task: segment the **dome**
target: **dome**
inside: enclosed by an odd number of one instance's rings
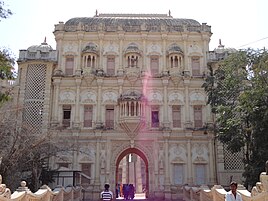
[[[140,51],[138,47],[135,43],[130,43],[127,48],[125,52],[126,54],[129,53],[140,53]]]
[[[138,92],[131,91],[126,93],[125,93],[120,96],[119,100],[125,101],[132,100],[139,100],[144,99],[143,93],[142,95],[140,92]]]
[[[53,48],[49,45],[46,43],[46,37],[43,43],[40,44],[42,45],[34,45],[30,46],[27,50],[29,52],[38,52],[36,51],[45,52],[49,52],[53,50]]]
[[[180,47],[176,44],[172,44],[170,48],[168,50],[168,54],[172,54],[173,53],[178,54],[182,54],[183,52]]]
[[[97,54],[98,50],[97,52],[97,45],[93,43],[90,43],[88,44],[86,46],[82,51],[83,52],[91,53],[89,52]]]

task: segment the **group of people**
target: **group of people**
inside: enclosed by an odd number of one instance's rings
[[[135,196],[135,188],[133,184],[118,184],[116,188],[116,198],[120,197],[119,196],[124,198],[124,200],[133,200]]]
[[[133,200],[134,198],[135,193],[135,189],[133,184],[123,184],[123,186],[121,185],[117,185],[116,190],[116,198],[123,195],[125,201],[126,200]],[[225,196],[225,201],[242,201],[242,197],[240,193],[237,192],[237,189],[238,185],[236,182],[232,181],[230,184],[230,191],[227,192]],[[109,201],[113,200],[113,194],[109,189],[109,184],[105,184],[104,187],[104,191],[102,191],[100,196],[102,201]]]
[[[133,184],[125,184],[121,185],[119,184],[117,185],[116,186],[116,198],[120,197],[119,196],[124,198],[124,200],[133,200],[135,196],[135,188]],[[109,184],[105,184],[104,186],[104,190],[102,191],[100,195],[100,199],[103,201],[109,201],[113,200],[113,195],[112,191],[109,190],[110,185]]]

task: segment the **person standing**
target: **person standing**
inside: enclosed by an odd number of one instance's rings
[[[104,186],[104,190],[102,191],[100,195],[101,199],[99,200],[104,201],[112,201],[113,197],[113,193],[109,190],[110,185],[106,183]]]
[[[225,201],[243,201],[240,193],[237,192],[237,188],[238,184],[234,181],[233,180],[230,184],[230,191],[227,192],[225,196]]]

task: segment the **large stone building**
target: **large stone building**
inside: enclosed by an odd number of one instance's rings
[[[210,128],[213,124],[213,118],[202,85],[208,70],[206,66],[217,64],[217,51],[209,52],[209,45],[212,28],[205,23],[201,24],[195,20],[174,18],[170,15],[158,14],[97,14],[93,17],[75,18],[55,25],[54,33],[57,45],[55,50],[44,41],[41,45],[34,45],[25,50],[21,50],[18,61],[19,71],[17,91],[17,102],[24,105],[21,121],[37,128],[40,133],[52,131],[74,142],[79,150],[69,151],[59,157],[52,157],[50,161],[51,168],[60,170],[55,184],[69,185],[67,177],[70,172],[75,173],[75,184],[81,183],[85,188],[87,197],[97,200],[104,183],[109,182],[113,191],[116,183],[133,183],[141,190],[146,190],[148,198],[160,197],[167,199],[176,199],[181,197],[181,185],[212,185],[217,183],[228,184],[230,176],[239,179],[241,167],[232,161],[232,155],[214,140],[214,135]]]

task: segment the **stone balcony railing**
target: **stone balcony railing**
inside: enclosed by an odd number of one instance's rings
[[[211,189],[207,186],[194,187],[188,186],[184,186],[183,189],[183,200],[188,201],[223,201],[225,200],[225,196],[227,192],[221,185],[214,185]],[[252,188],[251,192],[246,189],[243,185],[238,185],[237,191],[241,194],[242,198],[243,201],[263,201],[268,200],[268,176],[264,171],[260,176],[260,182],[255,183],[257,185]]]
[[[76,188],[74,187],[68,187],[64,188],[62,187],[58,187],[56,188],[52,191],[48,186],[44,185],[36,192],[35,193],[31,192],[29,188],[26,186],[26,182],[22,181],[20,186],[17,190],[12,193],[11,192],[6,186],[5,184],[0,184],[0,201],[53,201],[79,201],[83,199],[83,192],[81,187]]]

